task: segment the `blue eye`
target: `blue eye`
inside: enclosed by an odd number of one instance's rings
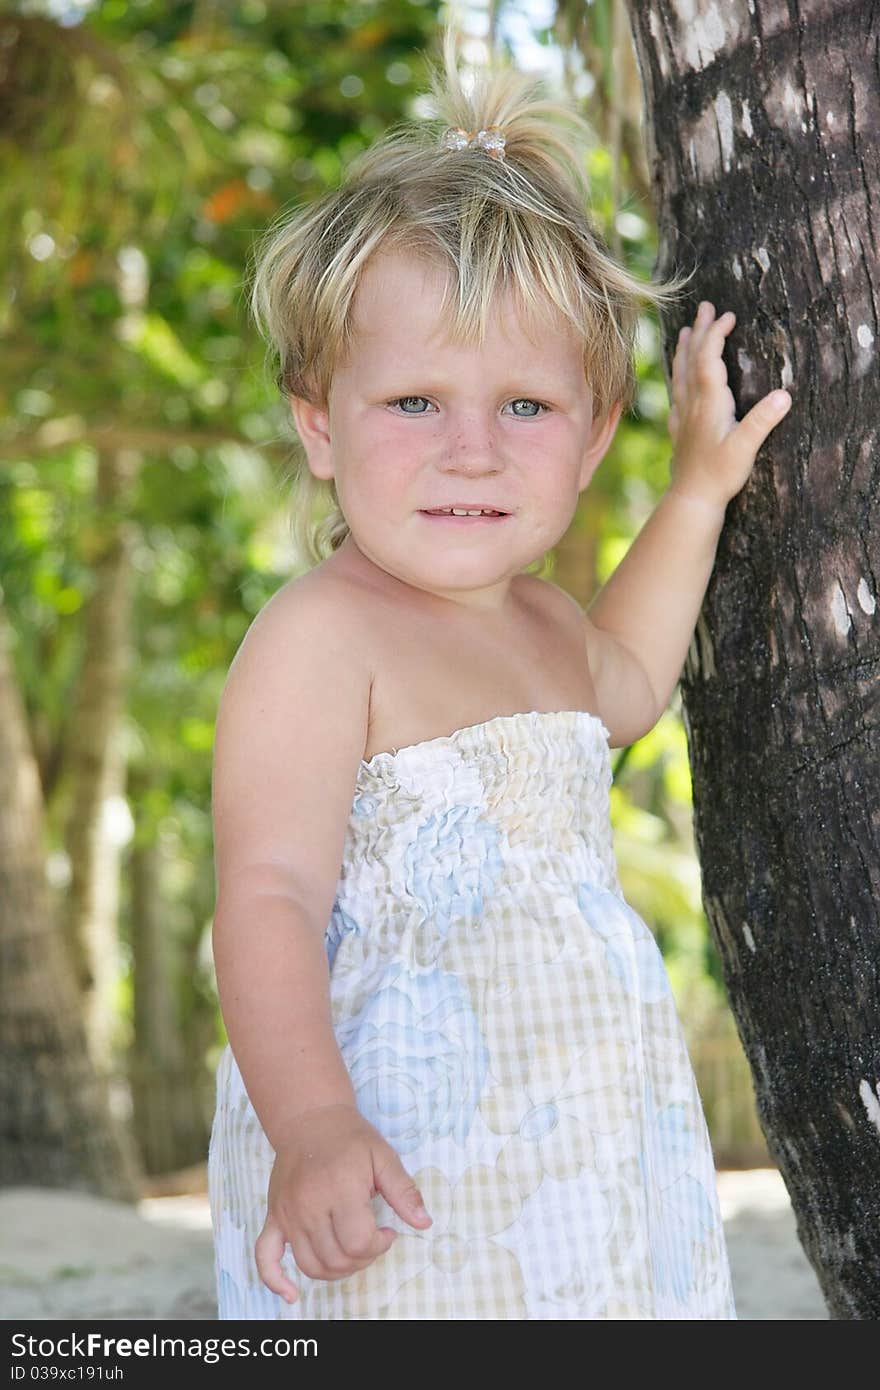
[[[423,415],[429,412],[422,410],[411,411],[405,408],[408,403],[417,402],[427,403],[427,398],[415,395],[406,397],[396,398],[387,402],[387,405],[400,408],[400,413],[414,415]],[[538,411],[547,412],[550,408],[543,403],[530,398],[519,398],[510,403],[515,406],[524,404],[534,406],[538,409],[533,413],[525,415],[516,414],[515,418],[528,419],[538,418]]]
[[[425,402],[427,398],[419,396],[409,396],[395,399],[387,403],[390,405],[397,406],[401,406],[409,402],[416,402],[420,401]],[[401,410],[405,414],[424,414],[427,412],[421,411],[415,411]]]

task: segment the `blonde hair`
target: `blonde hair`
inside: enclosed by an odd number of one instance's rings
[[[351,347],[353,302],[364,266],[381,249],[423,256],[452,270],[441,317],[452,341],[481,345],[496,295],[510,288],[524,317],[543,316],[552,305],[574,326],[582,341],[585,375],[594,393],[594,419],[620,400],[630,410],[635,396],[634,344],[641,301],[658,306],[676,297],[691,275],[644,283],[616,260],[590,216],[590,185],[584,156],[594,137],[589,123],[572,107],[545,94],[543,80],[505,65],[477,71],[467,92],[458,70],[458,37],[450,24],[443,33],[443,71],[428,67],[435,119],[400,122],[350,163],[340,187],[278,218],[255,250],[250,306],[257,324],[278,358],[277,382],[282,392],[326,408],[334,368]],[[292,504],[293,534],[298,548],[315,564],[335,550],[349,532],[332,480],[315,479],[303,456],[294,468]],[[494,157],[478,146],[444,151],[439,136],[449,126],[475,131],[497,124],[505,137],[504,158]],[[315,522],[316,507],[326,513]]]

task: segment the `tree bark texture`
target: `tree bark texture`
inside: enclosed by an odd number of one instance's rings
[[[211,1129],[203,1110],[205,1071],[201,1053],[189,1055],[181,1025],[178,984],[181,971],[180,951],[169,930],[166,896],[163,890],[161,844],[153,828],[139,826],[129,858],[130,907],[134,994],[134,1031],[128,1062],[133,1108],[133,1125],[145,1173],[154,1174],[183,1169],[200,1161],[206,1152]],[[143,804],[156,778],[152,771],[135,769],[129,776],[129,797],[137,807]]]
[[[138,453],[116,450],[99,456],[93,567],[95,586],[85,611],[83,653],[75,703],[67,735],[67,757],[71,794],[65,841],[72,869],[68,905],[68,931],[84,997],[86,1032],[95,1067],[110,1072],[115,1062],[116,989],[118,974],[119,851],[103,818],[111,797],[121,795],[124,783],[124,762],[120,739],[129,665],[131,524],[124,520],[129,490],[141,461]]]
[[[737,315],[723,354],[739,417],[776,385],[789,389],[794,405],[760,450],[749,483],[728,505],[716,563],[681,680],[694,787],[694,829],[702,869],[704,906],[723,964],[731,1006],[752,1068],[761,1123],[792,1199],[802,1243],[817,1274],[832,1318],[875,1319],[880,1313],[880,618],[877,603],[880,548],[880,409],[877,386],[880,201],[880,5],[870,0],[628,0],[643,87],[646,137],[660,238],[657,273],[699,266],[688,295],[665,324],[667,382],[679,327],[691,322],[700,298]]]
[[[89,1057],[73,963],[65,938],[53,918],[45,869],[44,814],[38,771],[29,740],[25,713],[11,659],[13,635],[0,606],[0,1186],[31,1185],[72,1188],[132,1202],[139,1196],[137,1161],[127,1136],[113,1115],[105,1087],[99,1083]]]

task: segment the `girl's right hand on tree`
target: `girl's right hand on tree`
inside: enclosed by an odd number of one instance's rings
[[[298,1118],[294,1131],[278,1149],[269,1183],[266,1220],[254,1246],[257,1269],[266,1287],[293,1303],[300,1292],[283,1271],[280,1260],[289,1242],[298,1268],[312,1279],[338,1280],[364,1268],[389,1249],[396,1233],[391,1226],[378,1227],[370,1200],[378,1192],[403,1220],[420,1230],[433,1222],[423,1205],[420,1192],[392,1145],[367,1121],[353,1104],[341,1103],[310,1110]]]

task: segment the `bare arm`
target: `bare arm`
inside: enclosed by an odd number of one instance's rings
[[[356,1105],[353,1087],[332,1030],[329,996],[328,967],[320,926],[286,891],[244,886],[226,895],[215,914],[213,932],[214,954],[220,1003],[229,1040],[253,1107],[273,1148],[277,1151],[294,1123],[305,1111],[333,1104]]]
[[[386,1252],[397,1234],[391,1226],[378,1227],[370,1196],[380,1194],[416,1230],[432,1224],[418,1188],[393,1146],[358,1109],[353,1085],[334,1034],[325,935],[335,896],[360,760],[366,745],[372,677],[362,625],[337,581],[309,575],[286,586],[260,611],[230,669],[217,720],[213,797],[217,883],[214,941],[218,988],[229,1040],[251,1103],[275,1153],[267,1190],[265,1222],[254,1244],[254,1261],[265,1286],[291,1302],[300,1292],[281,1264],[288,1243],[300,1272],[313,1279],[337,1279],[364,1268]]]
[[[254,1109],[274,1149],[303,1111],[332,1104],[354,1104],[354,1090],[332,1030],[328,966],[324,938],[332,908],[359,759],[365,746],[371,680],[336,604],[295,584],[276,594],[252,625],[231,667],[218,714],[214,756],[213,810],[217,896],[213,926],[214,955],[221,1008],[231,1046]]]
[[[738,422],[722,356],[725,337],[732,331],[736,317],[730,310],[716,318],[712,302],[702,300],[692,326],[681,329],[672,367],[670,431],[674,446],[669,487],[621,563],[588,609],[598,698],[611,715],[622,700],[632,740],[651,728],[668,704],[681,673],[712,571],[728,501],[742,489],[754,466],[757,451],[792,403],[787,391],[773,392],[762,398]]]
[[[588,608],[588,618],[595,632],[593,674],[600,706],[607,727],[616,701],[623,701],[629,710],[628,741],[633,741],[652,728],[668,704],[681,673],[712,570],[724,517],[724,508],[671,490],[666,491],[624,558]]]

